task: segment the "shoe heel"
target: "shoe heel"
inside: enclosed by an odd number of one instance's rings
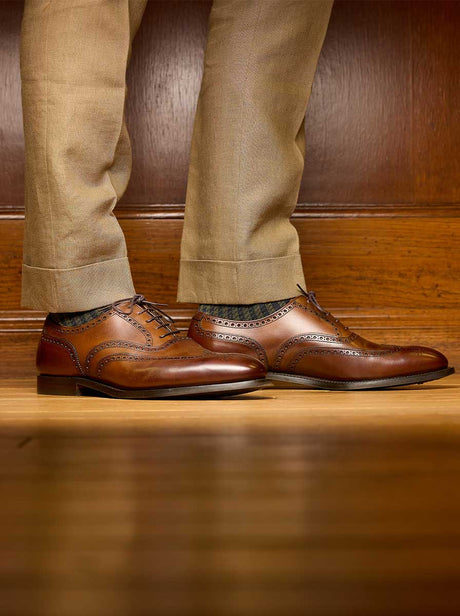
[[[37,378],[37,393],[45,395],[76,396],[80,395],[79,387],[75,378],[73,377],[57,376],[39,375]]]

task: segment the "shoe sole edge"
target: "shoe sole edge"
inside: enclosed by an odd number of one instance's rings
[[[271,382],[265,378],[223,383],[165,388],[149,389],[130,389],[120,388],[85,377],[73,376],[37,375],[37,393],[41,395],[76,396],[92,395],[96,392],[112,398],[125,399],[169,399],[185,397],[227,396],[238,395],[261,389],[273,387]]]
[[[372,379],[357,381],[337,381],[284,373],[267,372],[267,377],[276,388],[280,383],[282,387],[299,388],[306,388],[340,391],[383,389],[394,387],[425,383],[447,377],[455,372],[455,367],[448,367],[440,370],[396,377],[391,377],[380,379]]]

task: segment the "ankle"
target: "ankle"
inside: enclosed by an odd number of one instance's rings
[[[269,302],[243,305],[241,304],[236,305],[218,304],[200,304],[199,310],[213,316],[235,320],[255,320],[263,318],[276,312],[286,305],[292,298],[285,299]]]
[[[103,306],[86,311],[57,313],[50,313],[49,315],[52,320],[58,324],[65,327],[72,327],[82,325],[90,321],[109,309],[111,306]]]

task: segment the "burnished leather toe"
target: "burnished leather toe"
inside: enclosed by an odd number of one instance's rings
[[[442,353],[435,349],[422,346],[414,346],[410,347],[402,347],[401,351],[404,356],[408,374],[411,374],[419,372],[426,372],[442,370],[448,367],[448,360]]]
[[[448,365],[447,358],[437,350],[420,346],[405,347],[393,345],[380,345],[365,339],[353,332],[319,305],[314,294],[302,291],[302,295],[293,299],[272,315],[254,321],[236,321],[199,312],[191,322],[189,336],[209,350],[226,353],[235,352],[251,355],[263,363],[268,371],[268,377],[278,385],[284,383],[299,386],[329,389],[364,389],[399,386],[439,379],[454,372]]]
[[[212,355],[197,361],[196,367],[200,384],[211,382],[215,383],[220,382],[229,382],[243,380],[265,379],[267,371],[261,362],[249,356],[235,353],[228,353],[224,354],[216,353],[212,353]],[[189,369],[186,366],[185,370]]]
[[[161,375],[158,375],[158,368],[153,362],[145,361],[142,366],[145,374],[140,375],[140,370],[137,371],[136,380],[138,386],[147,387],[153,382],[157,382],[161,379],[161,387],[175,387],[178,383],[196,386],[209,384],[226,383],[264,379],[266,375],[266,370],[262,363],[249,356],[232,353],[217,353],[211,352],[203,353],[204,349],[195,342],[189,339],[185,339],[188,348],[192,352],[188,358],[174,359],[161,363]],[[127,382],[132,376],[131,371],[122,383],[127,386]],[[114,381],[116,377],[113,377],[109,380]]]

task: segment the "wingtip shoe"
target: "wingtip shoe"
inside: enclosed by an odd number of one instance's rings
[[[160,308],[161,304],[150,302],[140,295],[116,302],[106,311],[83,325],[67,327],[61,325],[48,316],[45,322],[37,353],[37,391],[42,394],[73,395],[95,392],[118,398],[170,398],[200,396],[235,395],[269,386],[264,365],[253,357],[231,352],[225,354],[215,353],[206,349],[176,329],[172,319]]]
[[[218,352],[237,352],[250,355],[264,364],[268,371],[267,376],[275,386],[292,386],[336,390],[350,390],[382,388],[422,383],[442,378],[455,372],[443,354],[431,348],[415,346],[380,345],[367,340],[352,331],[320,306],[313,292],[306,292],[301,289],[302,294],[289,302],[278,311],[264,318],[251,321],[237,321],[198,312],[190,323],[189,336],[206,348]]]

